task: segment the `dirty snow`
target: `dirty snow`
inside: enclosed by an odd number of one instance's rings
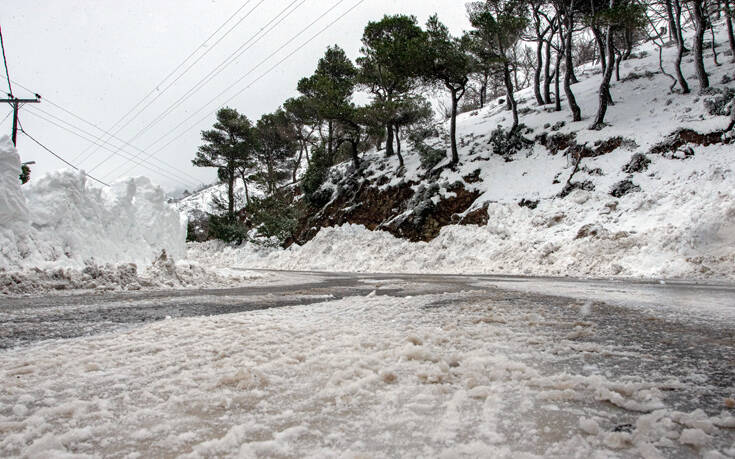
[[[311,305],[221,316],[167,320],[121,333],[58,341],[3,352],[0,368],[4,383],[0,396],[1,455],[59,457],[70,454],[105,456],[261,457],[266,456],[331,457],[389,455],[442,457],[482,456],[503,457],[593,457],[694,455],[731,448],[728,428],[733,422],[732,413],[678,412],[667,401],[669,387],[684,388],[666,375],[618,379],[610,373],[568,374],[559,363],[623,351],[613,346],[597,345],[592,355],[579,345],[533,325],[542,319],[537,313],[535,321],[505,302],[479,301],[470,292],[399,298],[372,295]],[[436,307],[449,301],[454,307]]]

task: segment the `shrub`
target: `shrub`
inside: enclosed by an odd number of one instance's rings
[[[426,142],[427,139],[440,137],[440,133],[436,127],[428,124],[424,124],[416,127],[409,132],[409,141],[413,146],[419,155],[421,165],[425,170],[429,170],[433,168],[446,157],[446,150],[430,145]]]
[[[710,97],[704,98],[703,103],[705,108],[710,115],[717,116],[730,116],[730,103],[735,97],[735,89],[731,88],[717,89],[713,88],[709,88]]]
[[[251,221],[256,229],[259,236],[276,239],[281,243],[293,236],[298,226],[299,214],[299,209],[288,196],[278,193],[271,196],[263,198],[251,198],[251,202],[246,208],[250,217]]]
[[[239,244],[248,239],[248,227],[242,222],[238,221],[236,217],[231,219],[226,215],[219,216],[210,214],[209,216],[208,229],[208,235],[213,238],[219,239],[225,242]]]
[[[499,125],[491,134],[489,143],[492,148],[492,153],[503,156],[507,158],[527,147],[533,143],[533,142],[523,137],[520,128],[512,133],[508,133]]]
[[[311,161],[302,179],[301,187],[307,201],[313,205],[320,207],[324,205],[329,200],[327,199],[325,203],[325,193],[320,191],[321,187],[327,179],[331,165],[327,154],[323,147],[313,149]]]

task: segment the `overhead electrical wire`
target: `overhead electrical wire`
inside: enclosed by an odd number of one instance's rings
[[[9,91],[8,95],[11,97],[13,96],[13,92],[9,74],[8,66],[6,56],[4,44],[4,39],[2,33],[2,29],[0,26],[0,45],[2,49],[2,54],[8,85]]]
[[[205,109],[214,101],[227,92],[262,65],[295,40],[345,0],[340,0],[328,10],[287,41],[247,73],[207,102],[179,124],[172,128],[169,133],[161,137],[144,149],[147,150],[170,135],[174,135],[171,140],[156,150],[148,154],[155,155],[179,138],[182,133],[191,129],[211,116],[216,113],[217,109],[213,110],[179,133],[173,132]],[[218,106],[219,108],[233,99],[249,88],[258,81],[274,70],[281,64],[291,57],[339,21],[367,0],[359,0],[358,2],[320,30],[283,58],[247,85]],[[126,174],[140,164],[136,163],[119,175]]]
[[[261,41],[265,36],[273,30],[298,9],[307,0],[292,0],[287,6],[280,11],[267,23],[257,31],[237,49],[222,61],[208,73],[198,81],[187,91],[150,122],[130,137],[132,139],[138,138],[146,132],[152,127],[164,119],[183,103],[189,97],[199,91],[222,71],[238,59],[244,53]],[[109,159],[109,157],[104,159],[89,170],[94,170]],[[298,3],[291,11],[287,10]]]
[[[67,165],[78,171],[80,170],[78,167],[66,160],[58,154],[56,153],[29,134],[27,131],[25,131],[19,119],[20,131],[22,133],[39,146]],[[111,186],[89,174],[85,173],[89,178],[107,187]]]
[[[67,121],[47,112],[39,107],[33,107],[33,110],[37,110],[46,115],[78,130],[83,132],[93,138],[94,142],[87,138],[82,138],[94,146],[109,145],[116,150],[120,147],[109,142],[110,138],[126,144],[130,147],[142,152],[143,150],[115,136],[89,121],[49,99],[45,97],[44,102],[62,111],[109,136],[107,140],[100,141],[101,135],[90,133]],[[145,163],[155,167],[161,167],[170,169],[179,175],[180,181],[198,184],[200,180],[194,176],[184,171],[157,158],[152,158],[161,165],[156,166],[147,161]],[[13,84],[32,93],[32,90],[17,81],[12,80]],[[126,152],[125,160],[132,155]],[[69,132],[78,136],[78,134],[67,129],[65,129]],[[63,127],[53,123],[54,125],[63,129]],[[116,151],[112,149],[105,149],[108,151]],[[50,120],[44,119],[47,122],[52,123]],[[34,113],[33,116],[41,117]],[[77,162],[73,158],[71,162]]]
[[[37,113],[33,110],[26,111],[30,115],[78,137],[107,151],[115,151],[110,148],[89,137],[94,137],[94,135],[78,127],[73,127],[83,133],[76,132],[70,128],[62,125]],[[181,179],[151,163],[147,161],[143,164],[149,165],[151,167],[150,171],[159,176],[167,179],[174,183],[182,183],[190,185],[198,184],[197,182],[193,182]],[[129,160],[127,154],[117,153],[124,159]]]
[[[182,72],[176,77],[177,78],[162,90],[158,89],[181,68],[201,49],[228,23],[253,0],[248,0],[226,20],[211,34],[201,43],[177,66],[158,83],[129,110],[109,128],[110,132],[114,129],[152,95],[157,92],[155,96],[152,100],[155,101],[160,97],[175,83],[181,78],[195,65],[210,52],[226,37],[261,5],[265,0],[261,0],[249,11],[212,44],[205,48],[204,52]],[[149,104],[137,111],[135,115],[124,125],[119,127],[114,133],[115,136],[134,119],[144,111],[152,102],[150,100]],[[82,152],[76,157],[79,158],[87,152]]]
[[[93,137],[96,135],[68,121],[58,117],[37,107],[33,107],[30,111],[30,114],[44,121],[68,132],[96,146],[109,152],[117,151],[120,158],[127,161],[131,160],[132,154],[126,151],[119,149],[118,145],[113,144],[108,141],[99,141]],[[186,185],[196,185],[200,184],[199,179],[183,171],[181,171],[162,161],[155,158],[150,158],[145,164],[150,168],[154,168],[153,172],[166,178],[180,182]],[[160,164],[155,164],[149,161],[153,159]],[[59,124],[58,123],[66,124],[66,127]],[[83,136],[73,130],[81,132]],[[37,113],[39,110],[43,115]]]

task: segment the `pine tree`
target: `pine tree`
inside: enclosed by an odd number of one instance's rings
[[[387,135],[386,144],[386,156],[394,155],[395,121],[400,99],[408,96],[418,85],[418,80],[425,65],[426,35],[417,24],[416,18],[412,16],[395,15],[385,17],[380,21],[368,23],[364,31],[361,50],[362,56],[356,60],[360,68],[359,81],[373,96],[373,104],[374,113],[382,115]],[[399,166],[403,168],[403,158],[399,154]]]
[[[262,180],[265,184],[269,195],[277,194],[281,184],[289,178],[293,160],[298,150],[298,142],[294,127],[283,110],[279,109],[274,113],[263,115],[257,123],[255,129],[255,134],[257,145],[256,157],[263,170],[261,174]]]
[[[351,101],[356,82],[357,69],[339,46],[328,47],[324,56],[320,60],[314,75],[299,81],[297,88],[306,100],[307,105],[312,109],[315,118],[326,124],[326,131],[327,154],[330,160],[334,159],[335,150],[340,142],[337,134],[338,130],[337,124],[351,119],[354,106]]]
[[[191,162],[197,167],[216,167],[218,171],[218,178],[221,183],[227,184],[227,218],[231,221],[235,220],[235,207],[234,184],[238,174],[238,169],[252,166],[255,146],[251,123],[246,116],[239,114],[236,109],[222,108],[216,113],[217,121],[211,130],[202,131],[201,136],[205,143],[199,147],[195,157]]]
[[[496,63],[502,70],[508,104],[512,112],[513,123],[509,133],[514,134],[519,124],[517,105],[514,95],[514,88],[512,78],[512,69],[516,64],[511,57],[511,51],[519,40],[528,23],[526,4],[521,0],[488,0],[483,2],[475,2],[468,4],[468,15],[473,28],[471,34],[476,44],[476,52],[483,61]]]
[[[424,71],[424,76],[430,83],[442,85],[449,91],[451,99],[450,130],[451,158],[452,164],[457,164],[459,159],[456,136],[456,121],[459,103],[466,91],[472,74],[475,68],[473,60],[468,52],[470,40],[469,36],[458,38],[451,36],[447,27],[440,22],[437,15],[432,15],[426,24],[427,40],[428,45],[426,49],[428,54],[427,65]]]

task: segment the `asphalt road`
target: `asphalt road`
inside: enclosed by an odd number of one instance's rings
[[[581,333],[576,339],[581,343],[612,344],[635,351],[635,358],[623,355],[591,355],[584,359],[571,359],[563,364],[567,372],[582,374],[589,365],[604,368],[607,373],[620,378],[650,375],[669,376],[685,383],[688,389],[679,393],[674,387],[669,398],[681,410],[701,409],[718,414],[725,398],[735,396],[735,286],[671,283],[480,276],[275,272],[275,284],[231,289],[111,293],[0,299],[0,349],[30,345],[41,340],[65,339],[117,331],[168,318],[215,315],[308,304],[367,294],[402,296],[465,291],[480,300],[491,299],[517,311],[542,312],[546,320],[545,331],[566,339],[581,326],[593,324],[594,333]],[[429,304],[426,308],[452,308],[451,302]],[[580,306],[587,302],[587,312],[580,318]]]

